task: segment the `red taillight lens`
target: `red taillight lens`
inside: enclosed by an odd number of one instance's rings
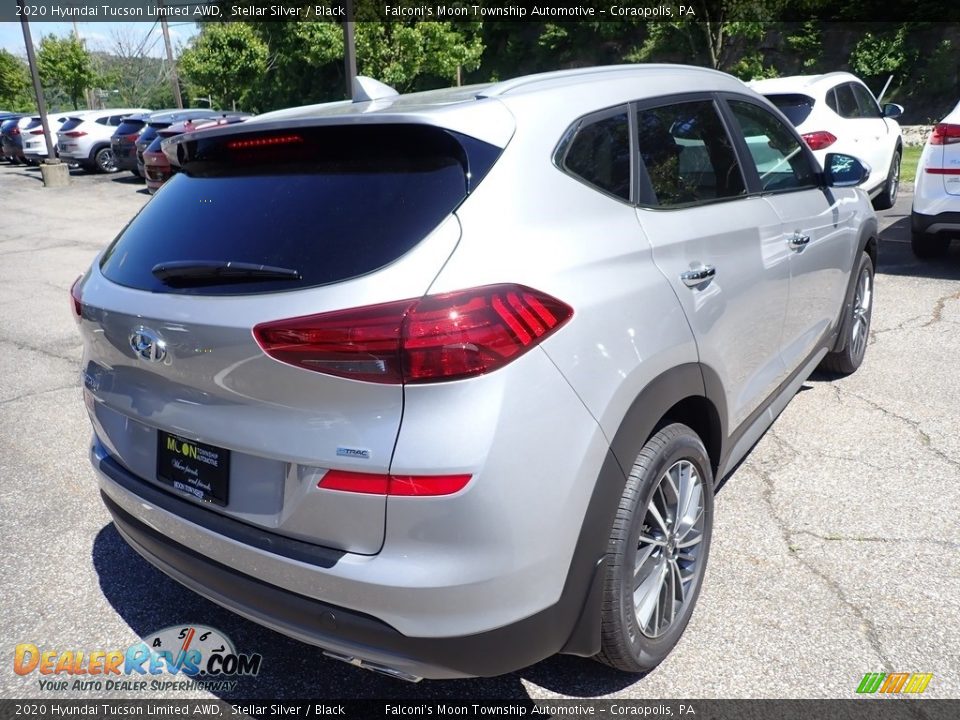
[[[82,316],[82,301],[79,286],[83,276],[79,276],[74,282],[71,287],[70,292],[72,303],[72,308],[75,320],[79,322]]]
[[[38,129],[32,130],[28,133],[31,135],[41,135],[43,134],[43,130],[44,129],[40,128]]]
[[[929,138],[931,145],[944,145],[960,143],[960,125],[945,123],[940,123],[935,126]]]
[[[318,483],[319,488],[337,491],[398,496],[436,496],[453,494],[464,488],[471,479],[469,474],[425,476],[395,475],[349,472],[351,471],[329,470]]]
[[[14,125],[9,131],[11,136],[16,136],[21,134],[21,130],[18,126]]]
[[[123,140],[130,142],[136,142],[139,136],[139,131],[134,133],[128,134],[122,137]]]
[[[64,133],[65,136],[73,138],[85,136],[87,133],[84,131],[69,131]]]
[[[811,150],[822,150],[832,145],[837,139],[834,135],[826,131],[815,131],[817,132],[807,133],[802,135],[803,140],[807,143]]]
[[[253,329],[255,339],[266,353],[279,361],[326,374],[378,383],[422,383],[460,379],[494,371],[526,352],[562,326],[573,314],[572,308],[553,297],[520,285],[494,285],[421,298],[260,324]]]
[[[246,149],[266,147],[272,147],[280,145],[288,145],[301,143],[304,141],[302,136],[298,135],[284,135],[280,136],[272,136],[232,141],[227,143],[228,149]]]

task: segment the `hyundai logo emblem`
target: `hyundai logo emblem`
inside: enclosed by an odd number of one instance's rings
[[[166,342],[160,338],[155,332],[147,328],[141,326],[135,330],[129,339],[130,345],[136,355],[141,359],[150,362],[160,362],[164,361],[167,355]]]

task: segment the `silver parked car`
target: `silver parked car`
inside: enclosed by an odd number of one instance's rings
[[[646,671],[661,661],[680,638],[696,603],[710,547],[715,483],[740,461],[818,365],[846,374],[861,365],[870,324],[877,223],[862,183],[869,171],[853,156],[831,155],[824,172],[788,121],[771,104],[728,75],[693,67],[636,65],[555,72],[486,85],[402,96],[371,82],[358,101],[293,109],[164,142],[164,152],[182,167],[71,289],[84,348],[83,389],[94,431],[90,455],[115,526],[135,550],[183,585],[258,623],[322,648],[331,657],[407,679],[497,675],[561,652],[598,658],[624,671]]]

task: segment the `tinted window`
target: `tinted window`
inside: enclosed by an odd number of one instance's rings
[[[676,206],[744,195],[745,187],[741,171],[729,138],[712,101],[697,101],[638,111],[638,146],[641,158],[658,206]]]
[[[138,120],[126,119],[118,127],[116,134],[119,136],[127,135],[139,132],[145,124],[143,120]]]
[[[630,200],[630,154],[629,123],[626,111],[594,122],[587,121],[580,127],[570,145],[563,163],[567,170],[590,184],[625,200]]]
[[[61,126],[60,131],[65,132],[71,130],[75,128],[83,122],[83,120],[79,118],[70,118]]]
[[[137,147],[147,147],[157,135],[157,126],[149,124],[143,128],[137,140]]]
[[[452,134],[429,126],[363,125],[296,131],[298,140],[287,144],[236,147],[252,135],[231,135],[226,138],[198,138],[183,148],[191,159],[145,207],[106,252],[100,266],[106,277],[122,285],[154,291],[214,295],[285,291],[331,283],[367,274],[399,258],[429,234],[467,196],[466,166],[479,178],[490,168],[477,163]],[[295,269],[301,274],[301,280],[180,285],[163,283],[150,272],[159,263],[190,260],[251,263]]]
[[[817,186],[816,174],[797,138],[781,121],[768,111],[754,104],[738,101],[730,101],[729,105],[738,123],[759,176],[762,190],[767,192]]]
[[[833,89],[830,89],[826,95],[826,103],[829,108],[835,112],[839,114],[837,102],[836,95]]]
[[[815,103],[814,99],[808,96],[800,94],[783,94],[781,95],[766,95],[767,99],[771,101],[790,121],[794,126],[798,126],[804,122],[811,113]]]
[[[856,98],[853,93],[851,85],[847,84],[836,87],[835,91],[837,100],[838,112],[842,118],[856,118],[860,117],[860,110]]]
[[[871,93],[864,86],[857,84],[850,85],[858,103],[861,117],[870,118],[881,118],[882,114],[879,107]]]
[[[96,118],[95,122],[98,124],[104,125],[104,126],[108,125],[109,118],[107,117]]]

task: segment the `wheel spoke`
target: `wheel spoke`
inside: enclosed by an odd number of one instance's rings
[[[664,535],[669,534],[669,529],[664,519],[661,515],[660,512],[652,500],[648,508],[648,514],[651,515],[659,526]]]
[[[679,566],[676,561],[671,562],[671,567],[676,579],[676,586],[678,593],[678,601],[681,607],[686,599],[686,590],[684,586],[684,580]]]
[[[661,591],[667,572],[667,563],[665,559],[661,559],[640,584],[634,594],[634,602],[636,615],[641,628],[648,628],[651,618],[659,609],[659,599]]]
[[[677,544],[677,548],[687,548],[692,547],[700,543],[703,538],[702,533],[694,536],[686,538],[682,541]]]

